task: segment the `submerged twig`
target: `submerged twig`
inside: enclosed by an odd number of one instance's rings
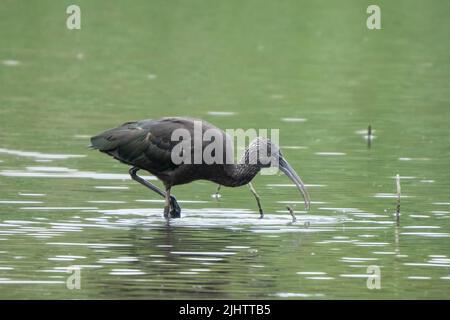
[[[289,212],[292,217],[292,222],[296,222],[297,221],[296,217],[294,213],[294,211],[291,206],[287,205],[286,208],[287,208]]]
[[[396,215],[397,224],[399,224],[400,220],[400,205],[401,193],[400,176],[398,173],[396,176],[396,180],[397,198]]]
[[[372,129],[370,124],[369,123],[367,134],[367,140],[368,148],[372,147],[371,146],[372,136]]]

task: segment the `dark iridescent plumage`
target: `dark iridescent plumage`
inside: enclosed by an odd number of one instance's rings
[[[208,180],[224,186],[235,187],[244,185],[250,182],[264,165],[258,164],[248,164],[248,159],[258,153],[261,139],[253,142],[239,164],[227,164],[229,159],[233,157],[232,153],[227,153],[226,142],[228,138],[225,132],[205,121],[186,117],[169,117],[156,120],[145,120],[125,123],[118,127],[111,129],[91,138],[91,147],[108,154],[118,160],[133,167],[130,171],[132,178],[160,194],[166,197],[166,206],[165,215],[175,217],[179,216],[179,207],[174,197],[170,195],[170,187],[198,180]],[[202,134],[211,129],[220,140],[224,151],[221,163],[208,164],[203,161],[199,164],[175,164],[171,159],[172,151],[180,141],[171,141],[172,133],[178,129],[185,129],[194,136],[194,121],[201,121]],[[160,179],[165,184],[166,192],[164,192],[135,174],[140,169],[146,170]],[[264,143],[269,144],[269,150],[282,160],[281,151],[266,139]],[[295,184],[300,186],[308,207],[306,191],[298,176],[294,173],[300,182]],[[201,141],[202,152],[212,141]],[[194,142],[192,138],[191,142],[191,159],[194,160]]]

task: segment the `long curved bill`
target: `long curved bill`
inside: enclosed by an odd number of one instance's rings
[[[278,160],[279,160],[279,169],[291,179],[297,187],[302,194],[304,199],[305,204],[305,208],[307,211],[310,207],[310,200],[309,195],[304,184],[300,178],[295,171],[289,164],[281,155]]]

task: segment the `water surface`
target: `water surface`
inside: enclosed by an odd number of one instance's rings
[[[262,298],[297,299],[368,298],[450,298],[450,187],[449,160],[450,78],[448,1],[381,1],[383,30],[370,31],[365,28],[366,4],[356,1],[287,1],[262,5],[259,1],[228,1],[213,5],[208,2],[172,3],[164,1],[136,1],[132,5],[111,1],[78,1],[83,13],[82,30],[68,31],[64,23],[67,1],[3,1],[0,7],[0,211],[0,298],[160,298]],[[211,197],[217,186],[205,180],[174,188],[184,216],[168,225],[162,217],[162,199],[129,179],[125,165],[87,148],[89,136],[129,120],[152,118],[170,115],[189,115],[207,120],[223,128],[279,128],[283,153],[308,186],[313,205],[309,212],[303,212],[301,196],[285,175],[257,176],[254,182],[267,215],[261,221],[249,188],[223,189],[219,200]],[[381,289],[367,289],[368,266],[378,266],[381,271]],[[81,290],[70,290],[65,286],[73,265],[81,268]],[[396,222],[395,175],[401,175],[402,192],[400,226]],[[292,205],[298,220],[293,223],[285,205]],[[374,137],[368,149],[367,127],[370,123]]]

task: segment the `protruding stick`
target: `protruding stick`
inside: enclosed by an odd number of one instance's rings
[[[296,217],[294,213],[294,211],[291,206],[287,205],[286,207],[291,215],[292,217],[292,222],[296,222],[297,221]]]
[[[397,195],[397,199],[396,214],[397,224],[399,224],[400,220],[400,205],[401,193],[400,176],[398,173],[396,176],[396,183]]]

